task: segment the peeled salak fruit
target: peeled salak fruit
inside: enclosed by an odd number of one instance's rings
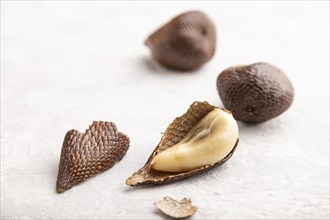
[[[182,14],[174,18],[155,32],[147,39],[145,43],[150,49],[153,57],[157,61],[162,65],[169,68],[179,70],[188,71],[197,69],[210,60],[214,55],[216,47],[216,31],[213,23],[204,12],[197,11],[191,11]]]
[[[206,102],[194,102],[185,114],[177,118],[169,125],[155,150],[153,151],[145,165],[126,180],[126,185],[135,186],[151,184],[162,184],[185,178],[205,171],[224,163],[231,157],[235,150],[238,143],[238,127],[235,119],[229,111],[211,105]]]

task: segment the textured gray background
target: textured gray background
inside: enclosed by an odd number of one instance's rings
[[[329,218],[329,10],[329,2],[263,2],[180,2],[135,3],[97,2],[2,2],[1,8],[1,218],[76,219],[129,219],[162,219],[152,203],[167,195],[177,199],[189,196],[199,208],[193,219],[276,218]],[[281,68],[293,82],[296,92],[294,103],[286,113],[271,121],[258,125],[248,125],[240,123],[240,144],[232,159],[222,166],[200,176],[168,185],[149,188],[132,189],[124,184],[125,179],[134,171],[142,166],[161,137],[161,133],[175,117],[184,113],[193,101],[206,101],[221,106],[215,87],[215,80],[219,72],[231,65],[252,63],[258,61],[267,61]],[[114,121],[120,130],[130,136],[131,146],[125,158],[110,170],[60,195],[54,192],[61,146],[65,133],[73,127],[83,132],[93,120]],[[190,9],[201,9],[208,13],[217,25],[218,37],[218,47],[215,57],[201,69],[192,73],[180,74],[163,68],[150,59],[149,50],[142,44],[148,34],[175,15]]]

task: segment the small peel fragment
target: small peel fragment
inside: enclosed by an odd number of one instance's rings
[[[169,197],[164,197],[163,200],[159,201],[155,203],[155,206],[165,214],[173,218],[185,218],[193,215],[197,212],[198,208],[191,203],[191,199],[189,199],[185,198],[180,201],[175,200]]]

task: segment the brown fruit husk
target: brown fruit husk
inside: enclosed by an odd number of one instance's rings
[[[290,81],[282,71],[273,65],[263,62],[246,65],[234,66],[226,69],[220,73],[217,79],[217,91],[226,109],[230,110],[236,120],[251,123],[260,123],[269,120],[278,116],[288,109],[293,101],[294,95],[294,89]]]
[[[85,133],[80,133],[76,130],[72,130],[68,131],[63,142],[59,166],[56,188],[57,192],[61,193],[95,175],[111,168],[116,162],[121,160],[125,155],[129,147],[129,140],[128,136],[120,132],[118,132],[115,124],[111,122],[101,122],[94,122]]]
[[[213,106],[206,102],[194,102],[190,107],[186,113],[181,116],[176,118],[168,127],[165,132],[158,145],[153,151],[145,165],[126,180],[126,184],[130,186],[139,186],[153,184],[163,184],[171,182],[177,180],[189,177],[202,172],[206,171],[224,163],[231,157],[235,150],[238,143],[238,139],[235,145],[231,152],[224,158],[218,162],[213,164],[196,169],[191,171],[176,173],[157,171],[151,167],[151,162],[154,157],[159,153],[173,146],[183,139],[192,128],[205,116],[211,111],[217,107]],[[221,110],[228,111],[223,109]]]
[[[187,71],[197,69],[210,60],[214,55],[216,47],[216,31],[213,22],[209,19],[205,13],[198,11],[189,11],[174,18],[151,35],[148,38],[145,43],[151,51],[152,55],[155,59],[157,61],[164,66],[173,69]]]

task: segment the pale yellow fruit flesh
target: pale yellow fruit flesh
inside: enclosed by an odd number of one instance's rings
[[[238,127],[236,121],[231,114],[220,109],[214,109],[201,119],[188,133],[181,141],[172,147],[165,150],[154,157],[151,163],[151,167],[156,170],[167,172],[182,172],[189,171],[218,162],[228,155],[234,147],[238,138]]]

